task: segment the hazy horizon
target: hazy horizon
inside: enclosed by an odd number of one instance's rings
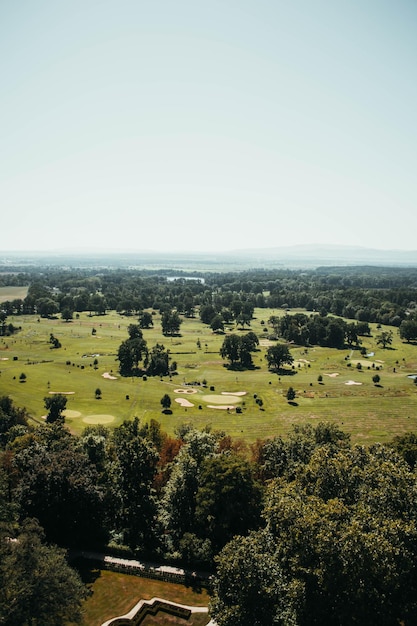
[[[35,3],[3,3],[0,9],[1,126],[0,181],[2,216],[0,248],[3,252],[72,250],[219,253],[301,245],[348,245],[379,250],[416,250],[417,209],[417,4],[411,0],[338,3],[304,0],[233,0],[229,2],[189,0],[146,2],[139,0],[75,0],[69,4],[39,0]]]

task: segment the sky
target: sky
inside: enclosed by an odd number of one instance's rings
[[[413,0],[115,0],[17,0],[0,2],[0,251],[112,250],[182,252],[228,251],[310,244],[331,244],[407,250],[417,250],[417,3]]]

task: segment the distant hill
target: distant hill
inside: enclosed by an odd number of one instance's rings
[[[306,265],[310,266],[327,265],[386,265],[417,266],[417,250],[408,251],[400,250],[384,250],[353,246],[325,245],[298,245],[264,249],[235,251],[233,255],[255,258],[260,260],[280,262],[284,265]]]
[[[356,266],[367,265],[393,267],[417,267],[417,250],[408,251],[400,250],[384,250],[353,246],[325,245],[297,245],[284,247],[236,250],[225,252],[190,252],[126,251],[59,251],[43,252],[39,251],[17,252],[0,252],[0,271],[11,267],[50,266],[73,267],[121,267],[199,271],[208,270],[219,271],[224,270],[233,271],[250,268],[312,268],[324,266]]]

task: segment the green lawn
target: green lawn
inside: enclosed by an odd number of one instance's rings
[[[281,377],[267,371],[265,356],[267,345],[262,345],[254,357],[256,369],[239,372],[227,370],[219,352],[224,336],[214,334],[196,318],[183,320],[180,337],[162,337],[159,314],[154,316],[154,328],[143,332],[149,348],[159,342],[170,350],[172,359],[178,362],[178,375],[172,377],[140,379],[119,377],[116,356],[120,343],[127,338],[127,325],[137,322],[134,317],[122,317],[113,311],[104,316],[90,318],[85,312],[72,321],[39,319],[35,316],[9,317],[8,321],[23,328],[19,334],[0,340],[0,375],[1,393],[9,395],[17,405],[25,407],[38,422],[45,413],[44,398],[52,391],[67,392],[69,416],[65,421],[73,432],[80,433],[87,423],[102,420],[112,427],[137,415],[143,422],[155,417],[170,434],[180,423],[189,422],[198,427],[209,425],[250,442],[254,439],[287,433],[292,424],[328,420],[339,423],[358,442],[388,441],[395,435],[411,430],[417,430],[417,387],[407,375],[417,372],[417,346],[401,342],[395,329],[392,348],[384,350],[376,344],[375,337],[380,331],[372,327],[372,338],[363,338],[363,345],[375,356],[362,358],[358,351],[292,347],[291,351],[296,361],[294,368]],[[209,408],[210,396],[243,391],[247,394],[239,397],[237,405],[242,407],[242,413]],[[266,321],[272,314],[284,313],[276,310],[257,309],[251,327],[264,344]],[[186,383],[207,381],[207,387],[195,386],[197,393],[185,396],[174,392]],[[171,414],[162,413],[160,401],[165,392],[172,398]],[[290,405],[284,397],[290,385],[297,391],[296,405]],[[61,349],[51,349],[49,341],[50,332],[62,343]],[[173,400],[186,397],[195,406],[183,408]],[[379,366],[380,386],[375,386],[371,379]],[[105,372],[117,377],[114,381],[102,377]],[[94,393],[99,387],[103,397],[97,401]],[[263,400],[262,410],[255,402],[255,395]],[[360,372],[356,367],[356,360],[364,362]],[[19,382],[20,373],[26,374],[26,382]],[[322,383],[317,382],[320,374],[323,378]]]
[[[140,599],[162,598],[168,601],[195,606],[208,606],[209,596],[205,590],[197,591],[179,584],[170,583],[98,569],[89,569],[82,572],[87,584],[90,594],[83,607],[84,612],[82,626],[99,626],[107,620],[124,614],[131,610]],[[141,622],[141,626],[149,626],[169,624],[177,626],[205,626],[209,620],[208,614],[195,614],[188,620],[177,619],[161,612],[154,617],[148,616]]]

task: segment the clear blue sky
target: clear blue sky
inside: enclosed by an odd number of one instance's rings
[[[110,249],[210,251],[324,243],[357,245],[385,249],[417,249],[417,2],[413,0],[177,0],[3,0],[0,4],[0,250]]]

